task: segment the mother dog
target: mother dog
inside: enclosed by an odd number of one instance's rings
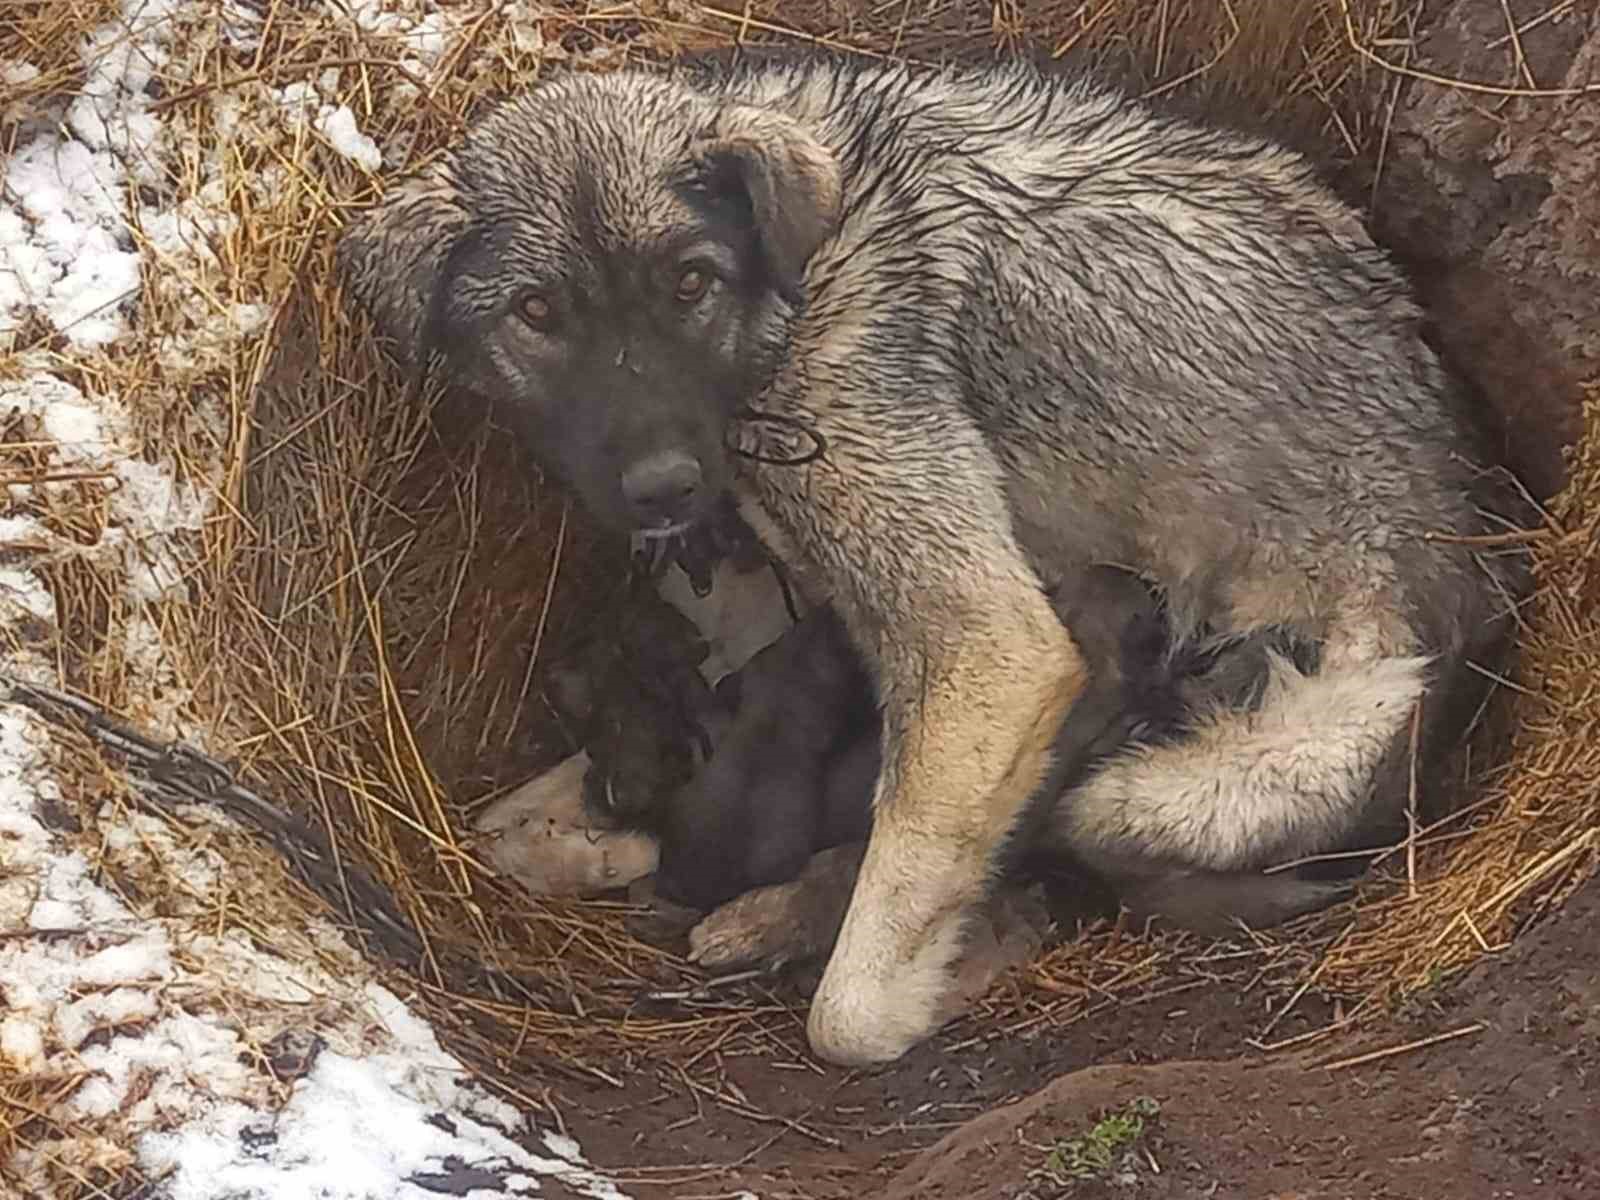
[[[893,1060],[930,1032],[968,914],[1036,793],[1052,804],[1045,839],[1132,881],[1258,879],[1264,865],[1333,848],[1403,809],[1405,789],[1383,786],[1411,742],[1414,709],[1430,689],[1450,698],[1505,631],[1503,598],[1521,587],[1510,559],[1476,559],[1469,540],[1494,530],[1477,509],[1478,460],[1402,274],[1302,159],[1268,142],[1164,116],[1111,90],[1019,66],[931,72],[805,56],[720,69],[558,76],[489,111],[448,155],[396,187],[343,237],[339,255],[352,292],[414,369],[436,355],[460,381],[515,414],[542,460],[615,528],[669,535],[704,516],[725,493],[814,598],[834,604],[875,676],[885,717],[875,823],[849,909],[808,1018],[813,1051],[842,1065]],[[1081,653],[1047,601],[1097,560],[1131,565],[1163,592],[1180,639],[1278,632],[1318,647],[1312,665],[1274,655],[1267,685],[1250,703],[1213,712],[1175,743],[1129,750],[1061,799],[1048,795],[1051,749],[1087,683]],[[825,438],[826,455],[804,466],[760,466],[726,451],[746,408],[802,422]],[[1451,705],[1429,702],[1421,728],[1431,740]]]

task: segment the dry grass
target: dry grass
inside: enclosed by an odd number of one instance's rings
[[[27,62],[38,72],[32,78],[8,84],[3,98],[5,106],[0,109],[0,134],[8,134],[15,122],[33,111],[32,100],[74,91],[82,83],[84,68],[79,51],[81,38],[90,31],[115,21],[121,9],[120,0],[7,0],[0,8],[0,63]],[[9,136],[0,143],[9,151]]]
[[[628,936],[621,905],[541,903],[491,878],[464,837],[472,807],[558,753],[528,682],[540,648],[578,628],[619,561],[521,455],[450,397],[412,394],[341,306],[331,271],[331,234],[382,186],[308,132],[286,130],[269,89],[316,78],[390,154],[382,179],[432,154],[487,100],[563,60],[602,70],[642,56],[783,37],[921,59],[1012,50],[1021,40],[1118,66],[1146,90],[1170,90],[1267,114],[1349,159],[1376,149],[1392,78],[1351,49],[1344,16],[1365,43],[1404,29],[1401,8],[1383,0],[1105,0],[980,5],[950,2],[548,5],[539,23],[516,22],[502,5],[464,4],[461,30],[426,79],[388,46],[320,6],[268,0],[259,48],[245,52],[199,38],[167,65],[163,117],[185,134],[179,195],[222,205],[238,218],[204,272],[150,277],[139,344],[91,363],[62,363],[91,390],[136,395],[149,451],[221,491],[191,572],[194,603],[166,605],[159,618],[196,718],[235,758],[244,779],[302,815],[338,851],[322,897],[358,927],[365,916],[340,875],[346,864],[374,872],[420,935],[420,954],[399,954],[450,1047],[507,1090],[552,1064],[605,1078],[615,1057],[641,1050],[684,1063],[707,1051],[794,1054],[797,1012],[751,985],[704,1011],[641,1004],[642,990],[694,980],[687,965]],[[1377,883],[1333,925],[1304,926],[1256,948],[1283,988],[1305,982],[1378,998],[1423,983],[1505,938],[1531,906],[1553,903],[1596,865],[1600,774],[1594,682],[1600,662],[1600,431],[1591,405],[1588,450],[1537,551],[1542,595],[1528,616],[1520,732],[1465,837],[1416,854],[1415,890]],[[1208,951],[1101,929],[1051,952],[1020,982],[991,996],[969,1025],[1017,1029],[1081,1019],[1110,996],[1150,993],[1216,974]],[[130,617],[108,566],[72,560],[47,568],[67,637],[58,654],[63,679],[77,691],[137,720],[146,696],[112,635]],[[0,57],[48,41],[51,86],[72,86],[73,57],[56,51],[115,7],[110,2],[24,4],[24,21],[0,29]],[[268,305],[272,319],[246,355],[220,349],[178,361],[157,333],[190,334],[242,302]],[[52,528],[92,542],[102,520],[98,492],[58,488],[43,515]],[[528,983],[533,1002],[500,985],[464,988],[454,964],[473,959]],[[300,890],[266,887],[250,903],[288,925],[315,900]],[[7,1097],[16,1114],[48,1109],[49,1094]]]

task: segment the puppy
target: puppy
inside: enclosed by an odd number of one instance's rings
[[[823,607],[810,614],[719,686],[719,698],[734,708],[734,719],[706,766],[668,803],[662,828],[661,895],[694,908],[709,908],[752,887],[792,880],[816,850],[858,834],[868,811],[876,763],[867,789],[842,789],[831,807],[827,802],[830,762],[852,734],[875,725],[870,684],[834,612]]]
[[[583,779],[583,803],[591,822],[601,828],[657,832],[666,797],[690,780],[698,762],[706,761],[729,715],[699,671],[710,649],[690,621],[646,587],[637,587],[615,618],[599,624],[608,636],[597,636],[546,673],[544,696],[575,746],[587,752],[591,763]]]

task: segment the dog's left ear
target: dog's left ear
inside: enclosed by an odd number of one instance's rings
[[[751,210],[763,250],[782,290],[796,292],[805,266],[820,245],[838,226],[841,208],[840,166],[833,154],[796,120],[783,114],[752,106],[731,106],[720,115],[710,135],[696,146],[696,158],[709,168],[713,187],[740,189]]]

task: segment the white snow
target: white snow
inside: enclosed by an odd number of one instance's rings
[[[209,808],[160,817],[132,807],[118,783],[66,792],[43,721],[20,706],[0,701],[0,1069],[10,1080],[47,1079],[63,1132],[7,1162],[7,1181],[49,1196],[52,1169],[92,1163],[136,1167],[160,1183],[151,1200],[433,1200],[424,1180],[456,1162],[497,1170],[501,1186],[472,1193],[479,1200],[539,1194],[548,1178],[595,1200],[627,1199],[587,1163],[576,1140],[531,1130],[526,1117],[479,1087],[402,998],[374,982],[372,970],[326,920],[277,926],[268,912],[233,913],[249,865],[229,861],[219,846],[241,832]],[[259,7],[241,0],[123,0],[120,16],[77,47],[85,78],[69,95],[0,106],[21,132],[0,169],[0,353],[12,351],[0,389],[0,413],[56,480],[7,484],[0,497],[0,626],[17,634],[0,677],[59,684],[54,648],[38,634],[59,620],[48,568],[71,559],[93,569],[113,590],[108,652],[121,653],[130,687],[126,710],[157,737],[199,738],[184,714],[192,690],[163,611],[189,602],[199,536],[216,514],[229,422],[203,385],[212,373],[241,364],[241,342],[268,327],[276,297],[237,287],[225,264],[239,222],[238,187],[262,208],[296,180],[270,164],[241,180],[228,155],[239,140],[314,136],[367,172],[385,164],[331,69],[280,89],[277,113],[226,89],[207,99],[219,146],[208,149],[156,107],[154,82],[183,78],[185,48],[210,43],[253,54],[264,27]],[[373,57],[397,58],[423,80],[448,55],[465,17],[430,0],[330,2],[322,19],[373,40]],[[102,367],[133,348],[154,352],[167,387],[189,389],[183,415],[159,411]],[[264,1068],[262,1046],[288,1030],[325,1043],[311,1070],[286,1088]],[[216,461],[174,463],[156,431],[181,418],[199,420],[216,446]],[[63,502],[96,517],[98,541],[65,536],[51,516]],[[526,45],[539,43],[535,7],[517,0],[505,10]],[[40,79],[34,63],[0,60],[0,93]],[[80,817],[84,833],[59,831],[59,811]],[[63,343],[29,348],[36,330]]]
[[[346,105],[336,107],[324,106],[317,122],[318,129],[338,153],[370,172],[380,169],[383,163],[382,155],[374,141],[359,131],[353,111]]]
[[[44,1031],[39,1022],[25,1015],[11,1014],[0,1021],[0,1057],[13,1073],[19,1074],[39,1072],[45,1066]]]
[[[124,459],[114,463],[113,470],[121,486],[113,495],[113,514],[124,532],[131,591],[140,601],[153,602],[167,597],[183,585],[188,569],[184,552],[185,540],[173,535],[199,532],[211,508],[211,497],[192,485],[178,483],[166,470],[138,460]],[[143,648],[135,642],[132,648],[136,654]]]
[[[128,183],[150,183],[160,178],[155,166],[160,133],[146,90],[154,72],[165,62],[175,0],[126,0],[122,20],[95,32],[79,50],[87,75],[58,125],[46,124],[11,157],[0,177],[0,345],[30,311],[39,313],[81,350],[110,344],[126,334],[125,305],[139,292],[141,260],[131,242],[124,214],[123,192]],[[8,68],[8,76],[30,77],[22,64]]]
[[[278,107],[292,123],[308,123],[337,153],[368,171],[378,171],[383,165],[382,153],[377,144],[360,130],[353,110],[346,104],[335,105],[323,102],[319,84],[315,81],[297,80],[275,91]],[[329,90],[336,85],[336,80],[329,80]]]
[[[369,980],[369,970],[327,925],[315,931],[320,950],[343,953],[337,974],[319,967],[309,951],[293,960],[262,951],[238,928],[217,937],[194,920],[140,917],[96,880],[89,858],[47,831],[34,813],[39,800],[60,798],[36,720],[14,708],[0,706],[0,848],[9,881],[32,881],[31,901],[21,912],[0,887],[0,1062],[12,1076],[82,1076],[60,1108],[74,1122],[114,1121],[117,1128],[140,1131],[129,1148],[141,1170],[161,1180],[163,1200],[432,1200],[426,1181],[461,1164],[497,1173],[499,1188],[475,1191],[486,1199],[541,1195],[541,1179],[558,1178],[572,1193],[600,1200],[627,1200],[625,1193],[585,1164],[577,1142],[551,1134],[534,1139],[519,1113],[473,1085],[465,1069],[396,994]],[[215,852],[175,838],[168,821],[132,813],[104,839],[105,860],[132,875],[141,857],[155,855],[199,904],[227,867]],[[253,1051],[280,1029],[315,1030],[328,1045],[281,1103]],[[11,1165],[25,1179],[43,1166],[45,1151],[24,1150]]]
[[[139,282],[139,257],[128,247],[116,200],[121,181],[109,154],[95,155],[85,144],[57,134],[39,139],[13,156],[0,181],[0,238],[5,243],[0,265],[0,336],[17,327],[28,309],[37,310],[81,349],[109,344],[125,332],[120,306],[135,295]]]
[[[400,41],[415,56],[415,60],[426,66],[432,66],[445,54],[454,31],[450,17],[443,11],[436,10],[426,14],[401,35]]]
[[[622,1191],[563,1154],[542,1155],[526,1150],[489,1117],[457,1109],[440,1122],[442,1092],[454,1091],[455,1083],[431,1087],[418,1079],[418,1064],[396,1055],[376,1054],[359,1059],[325,1050],[272,1122],[260,1126],[255,1114],[238,1106],[223,1106],[179,1133],[149,1135],[140,1146],[141,1159],[159,1171],[166,1169],[172,1200],[206,1200],[219,1195],[248,1196],[255,1200],[290,1200],[327,1194],[335,1178],[341,1195],[403,1200],[432,1200],[439,1194],[414,1180],[446,1171],[450,1159],[470,1167],[497,1170],[506,1181],[498,1196],[538,1195],[540,1177],[556,1177],[578,1194],[601,1200],[626,1200]],[[248,1126],[257,1135],[247,1141],[239,1136]]]
[[[0,566],[0,604],[8,603],[35,618],[53,622],[55,617],[54,598],[33,573],[13,566]]]
[[[31,63],[21,60],[0,60],[0,83],[10,87],[21,87],[38,78],[40,74],[39,69]]]
[[[90,461],[103,457],[105,451],[103,426],[100,415],[93,407],[80,401],[61,400],[48,404],[41,412],[41,422],[44,431],[57,445],[62,458],[67,461]]]

